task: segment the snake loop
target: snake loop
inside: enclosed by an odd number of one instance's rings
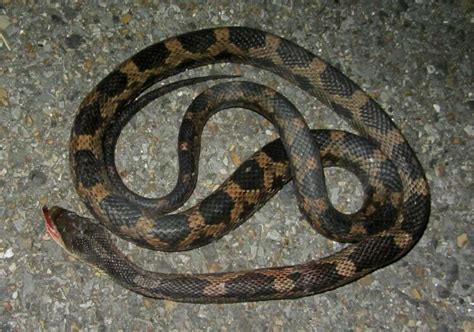
[[[103,270],[124,287],[149,297],[190,302],[238,302],[301,297],[326,291],[344,285],[399,259],[411,249],[422,235],[428,221],[430,210],[429,188],[422,168],[410,146],[396,126],[376,102],[348,78],[317,56],[287,40],[263,31],[240,27],[226,27],[192,32],[164,40],[141,51],[122,63],[90,92],[80,106],[72,128],[70,143],[70,167],[76,191],[100,224],[58,207],[44,208],[47,229],[50,235],[70,252]],[[178,153],[180,168],[177,185],[170,195],[154,200],[143,199],[127,190],[120,182],[113,163],[114,147],[121,130],[132,116],[156,95],[189,83],[178,83],[148,98],[142,93],[157,82],[188,69],[217,62],[231,62],[252,65],[273,72],[299,87],[331,108],[362,134],[363,138],[341,131],[311,131],[300,114],[289,101],[275,91],[256,83],[232,82],[215,85],[196,98],[184,116],[179,135]],[[186,250],[198,247],[223,236],[246,220],[292,178],[300,210],[317,231],[334,240],[353,243],[335,254],[316,260],[297,265],[238,272],[225,272],[206,274],[167,274],[143,270],[128,260],[111,242],[110,231],[143,247],[166,251]],[[160,215],[180,206],[194,188],[196,181],[201,132],[208,118],[220,110],[236,106],[248,108],[267,118],[277,129],[281,139],[268,144],[246,161],[218,189],[196,206],[178,214]],[[335,165],[348,168],[358,176],[364,187],[365,200],[361,209],[353,215],[342,214],[332,207],[327,195],[322,167]]]

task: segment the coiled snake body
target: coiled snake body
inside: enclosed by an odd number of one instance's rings
[[[144,49],[121,64],[91,91],[81,104],[73,125],[70,142],[70,165],[76,191],[99,223],[58,207],[43,208],[48,233],[69,251],[104,271],[128,289],[150,297],[190,302],[237,302],[302,297],[339,287],[397,260],[409,251],[422,235],[428,221],[430,209],[429,188],[422,168],[410,146],[381,107],[354,83],[336,69],[298,45],[269,33],[244,27],[229,27],[196,31],[171,38]],[[180,129],[178,149],[180,171],[176,187],[169,195],[156,199],[146,199],[131,192],[120,182],[113,163],[115,143],[122,127],[146,102],[139,96],[154,83],[188,69],[217,62],[232,62],[253,65],[270,71],[295,84],[331,108],[361,133],[364,139],[342,131],[310,131],[299,112],[280,94],[259,84],[244,82],[231,82],[215,85],[196,98],[185,115]],[[300,210],[316,230],[334,240],[353,243],[335,254],[299,265],[268,268],[248,271],[205,274],[168,274],[146,271],[133,264],[113,245],[108,230],[141,246],[162,251],[186,250],[200,246],[221,237],[239,225],[279,190],[289,179],[293,180]],[[252,109],[270,120],[278,130],[281,139],[270,143],[242,164],[232,176],[213,193],[196,206],[179,214],[161,215],[180,207],[191,193],[196,183],[201,131],[208,118],[219,110],[236,106]],[[366,199],[361,209],[353,215],[342,214],[332,207],[327,196],[322,169],[323,165],[349,167],[363,182]]]

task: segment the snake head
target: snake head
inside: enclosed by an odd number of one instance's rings
[[[85,247],[88,245],[95,234],[104,234],[104,229],[90,220],[80,216],[73,212],[57,206],[54,206],[50,208],[43,206],[42,211],[44,216],[47,233],[51,236],[51,238],[66,250],[73,255],[82,257]]]

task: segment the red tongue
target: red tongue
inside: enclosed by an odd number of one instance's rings
[[[46,230],[53,240],[58,241],[60,240],[60,236],[51,218],[48,207],[44,206],[42,209],[43,214],[45,221]]]

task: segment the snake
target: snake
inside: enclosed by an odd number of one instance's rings
[[[338,288],[397,261],[408,253],[421,238],[427,226],[430,213],[430,190],[424,171],[414,151],[390,117],[373,98],[335,67],[297,44],[271,33],[249,27],[220,27],[188,32],[151,45],[122,62],[87,95],[80,105],[72,126],[69,144],[69,166],[76,192],[94,218],[87,218],[59,206],[43,207],[47,233],[71,254],[103,271],[123,287],[146,297],[196,303],[227,303],[300,298]],[[292,83],[331,109],[351,126],[359,135],[337,130],[311,130],[300,112],[279,92],[258,83],[237,80],[213,85],[194,99],[183,117],[178,136],[178,179],[174,190],[160,198],[146,198],[132,192],[122,183],[114,164],[114,147],[121,130],[132,117],[155,97],[179,87],[177,83],[154,93],[147,91],[158,82],[192,68],[223,62],[250,65],[273,73]],[[138,266],[117,248],[110,234],[114,234],[145,248],[163,251],[184,251],[202,246],[222,237],[245,221],[291,180],[299,209],[313,229],[332,240],[348,243],[341,250],[324,257],[293,265],[261,268],[252,270],[205,273],[164,273],[146,270]],[[235,172],[213,192],[196,205],[179,213],[170,213],[183,205],[196,185],[201,133],[208,119],[218,111],[245,107],[256,112],[272,123],[281,138],[267,144],[239,166]],[[364,189],[364,202],[357,212],[347,215],[334,208],[328,196],[323,167],[345,167],[359,178]],[[201,81],[221,78],[205,77]]]

